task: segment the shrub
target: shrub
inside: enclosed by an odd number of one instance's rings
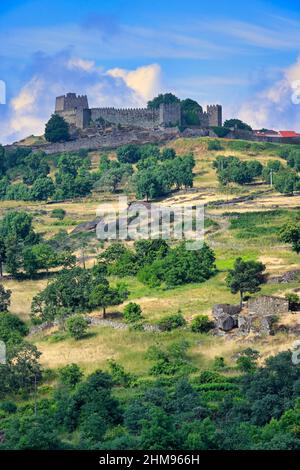
[[[66,211],[64,209],[58,208],[53,210],[52,209],[51,216],[51,217],[56,218],[60,220],[64,219],[65,215],[66,215]]]
[[[28,329],[26,325],[17,316],[7,312],[2,312],[0,315],[0,339],[6,343],[13,342],[11,343],[21,342],[23,337],[28,333]]]
[[[215,150],[222,150],[223,148],[221,144],[218,140],[214,139],[216,140],[209,140],[207,145],[207,149],[210,151]]]
[[[117,151],[117,157],[120,163],[131,163],[129,164],[136,163],[141,157],[141,151],[139,146],[133,144],[130,144],[119,147]]]
[[[72,388],[78,383],[80,382],[83,376],[83,373],[78,365],[73,363],[68,365],[64,367],[59,370],[59,379],[62,384]]]
[[[136,303],[130,302],[129,304],[125,306],[123,315],[126,323],[134,323],[139,321],[142,320],[142,310],[140,306]]]
[[[289,309],[292,311],[296,311],[298,308],[300,301],[300,300],[299,296],[295,293],[287,293],[286,295],[285,293],[285,298],[288,300],[289,304]]]
[[[224,357],[218,356],[217,355],[214,359],[213,368],[216,369],[222,369],[226,367],[224,366],[226,366]]]
[[[186,325],[186,321],[183,316],[181,312],[176,313],[178,314],[174,314],[166,317],[160,320],[158,324],[163,331],[169,331],[182,327]]]
[[[16,412],[17,411],[17,407],[16,404],[10,401],[5,401],[0,404],[0,409],[7,413],[11,414]]]
[[[216,127],[212,127],[213,132],[218,136],[216,137],[222,138],[227,136],[227,135],[230,131],[230,129],[225,127],[217,126]]]
[[[86,333],[88,327],[88,323],[87,320],[80,315],[74,315],[67,320],[67,329],[69,333],[74,339],[78,340],[82,338],[83,338]]]
[[[134,376],[129,373],[126,372],[123,366],[112,359],[107,361],[108,362],[110,370],[110,374],[112,378],[114,383],[117,385],[124,386],[124,387],[129,386],[132,382],[134,378]]]
[[[211,321],[207,315],[199,315],[195,317],[194,317],[191,323],[191,330],[194,332],[204,333],[207,332],[214,327],[214,323]]]
[[[225,378],[218,373],[218,372],[210,370],[205,370],[201,372],[199,378],[199,383],[202,384],[212,383],[225,382]]]

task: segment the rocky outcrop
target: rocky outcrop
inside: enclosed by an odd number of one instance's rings
[[[296,270],[291,270],[279,276],[275,276],[271,277],[268,278],[267,281],[268,284],[273,284],[288,283],[293,281],[300,277],[300,270],[298,269]]]
[[[272,315],[263,316],[257,315],[251,315],[240,315],[238,318],[238,327],[241,334],[247,335],[251,333],[258,335],[270,335],[272,332],[272,328],[274,321],[274,316]]]
[[[285,298],[273,296],[262,295],[258,297],[249,299],[248,304],[242,308],[238,305],[222,304],[218,304],[214,305],[212,312],[215,322],[215,334],[223,334],[236,328],[236,334],[247,335],[251,333],[258,336],[274,334],[274,326],[276,318],[289,312],[289,303]]]
[[[215,322],[215,327],[224,331],[229,331],[238,326],[238,315],[242,309],[239,305],[223,304],[217,304],[213,306],[213,312],[212,312]]]

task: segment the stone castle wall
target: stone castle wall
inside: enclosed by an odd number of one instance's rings
[[[81,129],[85,129],[92,123],[96,123],[101,120],[111,124],[142,128],[145,129],[152,129],[158,127],[173,127],[181,125],[181,108],[180,103],[161,104],[159,109],[138,108],[122,109],[117,109],[112,107],[102,108],[89,108],[86,95],[78,96],[74,93],[68,93],[67,95],[61,96],[56,98],[55,112],[61,115],[71,125]],[[200,127],[206,128],[209,126],[217,126],[222,125],[222,107],[218,105],[207,106],[207,113],[201,110],[200,121]]]
[[[103,119],[108,123],[124,125],[135,127],[152,128],[158,126],[160,122],[160,117],[159,110],[145,109],[142,108],[138,109],[131,108],[131,109],[102,108],[101,108],[91,108],[90,111],[90,118],[92,122],[97,122],[98,119]]]

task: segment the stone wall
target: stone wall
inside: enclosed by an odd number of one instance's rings
[[[120,129],[115,128],[110,130],[101,132],[99,131],[92,131],[85,136],[77,139],[59,143],[54,143],[32,147],[34,151],[42,150],[47,154],[77,151],[81,149],[91,150],[117,148],[119,146],[129,144],[137,144],[141,145],[149,143],[163,143],[169,140],[180,137],[180,133],[177,128],[159,129],[155,130],[137,129]]]
[[[148,128],[153,128],[159,125],[159,110],[145,109],[126,109],[104,108],[91,108],[90,111],[90,117],[92,122],[96,122],[98,118],[99,119],[104,119],[107,123],[117,124],[135,127]]]
[[[289,304],[288,300],[280,297],[268,296],[259,296],[261,297],[253,298],[249,299],[248,304],[248,309],[249,315],[258,315],[262,316],[275,315],[279,315],[283,314],[288,313],[289,309]]]

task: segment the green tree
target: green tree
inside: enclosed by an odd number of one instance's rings
[[[45,127],[45,137],[47,141],[52,142],[56,142],[65,141],[69,140],[70,137],[69,132],[69,127],[68,123],[64,120],[64,118],[57,114],[53,114],[47,123]]]
[[[242,372],[249,373],[254,372],[257,366],[257,360],[260,356],[259,352],[250,348],[246,348],[246,349],[240,352],[236,362],[238,367]]]
[[[125,306],[123,314],[126,323],[134,323],[139,321],[143,319],[142,312],[140,305],[136,303],[130,302]]]
[[[251,126],[238,119],[228,119],[230,120],[226,120],[223,124],[224,127],[229,128],[236,128],[236,129],[252,131],[252,130]]]
[[[280,240],[281,240],[286,243],[288,243],[292,245],[292,249],[298,254],[300,253],[300,223],[294,223],[290,222],[281,227],[279,234]]]
[[[133,144],[130,144],[119,147],[117,150],[117,157],[120,163],[128,163],[132,164],[133,163],[137,163],[141,157],[141,151],[139,146]]]
[[[127,297],[128,293],[124,286],[120,285],[115,288],[111,288],[107,283],[101,283],[96,286],[91,293],[90,298],[90,305],[95,308],[100,306],[103,310],[103,319],[106,315],[106,308],[109,306],[113,306],[121,304]]]
[[[50,177],[38,177],[34,182],[31,188],[31,197],[33,200],[46,201],[54,195],[55,189],[54,183]]]
[[[262,263],[254,261],[244,261],[240,258],[237,258],[235,261],[233,270],[229,270],[226,280],[227,285],[230,289],[233,294],[240,293],[240,303],[242,306],[243,299],[243,295],[248,292],[249,293],[254,293],[260,291],[260,286],[263,281],[263,271],[265,270],[265,266]]]
[[[5,432],[5,440],[1,447],[7,450],[57,450],[62,448],[63,446],[59,440],[57,434],[57,427],[53,416],[47,412],[37,416],[28,413],[20,416],[20,415],[14,417],[9,421],[8,426]]]
[[[0,340],[5,342],[6,344],[11,343],[20,343],[23,337],[28,333],[28,329],[24,322],[16,316],[6,311],[1,311],[0,316]]]
[[[274,174],[274,178],[273,179],[274,183],[274,187],[278,192],[289,195],[293,195],[296,190],[300,189],[300,184],[299,182],[300,180],[296,172],[291,170],[285,169]]]
[[[73,364],[68,364],[68,365],[59,369],[59,379],[60,383],[70,388],[74,388],[82,379],[83,377],[83,373],[79,366],[77,364],[71,363]]]
[[[27,184],[32,185],[37,178],[43,178],[47,176],[50,171],[50,168],[46,160],[46,156],[43,152],[39,151],[40,152],[31,153],[24,158],[23,182]]]
[[[187,98],[187,99],[181,101],[181,108],[182,116],[184,124],[189,125],[199,125],[200,123],[200,119],[199,114],[202,113],[202,107],[195,101],[191,99]]]
[[[175,95],[171,93],[168,93],[164,94],[160,94],[156,97],[149,101],[148,100],[147,107],[150,109],[158,109],[161,103],[162,104],[167,104],[180,103],[180,99],[175,96]]]
[[[67,329],[71,336],[72,337],[77,340],[82,339],[85,335],[88,327],[88,323],[86,319],[80,315],[74,315],[67,319]]]
[[[142,421],[142,428],[140,437],[141,441],[141,448],[151,450],[170,450],[179,449],[181,441],[180,436],[176,428],[173,417],[168,415],[165,411],[157,407],[152,406],[148,418]]]

